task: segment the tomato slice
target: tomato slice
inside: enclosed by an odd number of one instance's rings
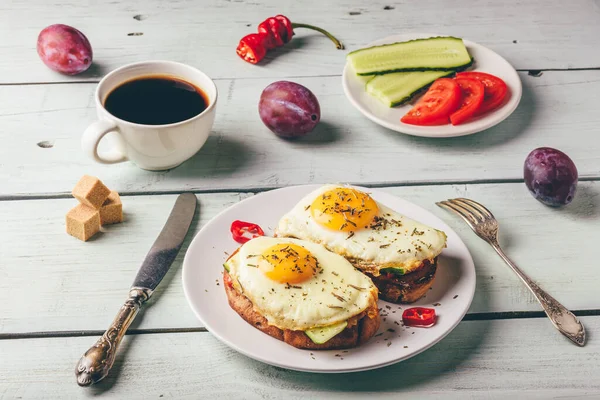
[[[469,71],[465,72],[461,72],[456,75],[457,78],[470,78],[479,80],[484,84],[485,88],[484,100],[482,105],[475,115],[480,115],[496,108],[502,104],[507,94],[508,89],[506,83],[501,79],[491,74],[480,72]]]
[[[450,115],[450,120],[453,125],[458,125],[464,122],[473,116],[474,116],[481,106],[484,100],[484,86],[482,82],[473,78],[457,77],[456,81],[462,92],[462,101],[459,109]]]
[[[435,81],[423,96],[410,111],[401,118],[401,122],[414,125],[442,125],[448,123],[450,114],[454,112],[460,105],[461,99],[461,92],[460,88],[454,79],[446,78],[440,78]]]

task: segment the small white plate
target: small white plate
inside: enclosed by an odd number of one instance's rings
[[[320,185],[304,185],[268,191],[244,200],[225,210],[215,217],[198,232],[187,251],[183,264],[183,286],[186,297],[192,309],[210,332],[228,346],[249,357],[279,367],[301,371],[327,373],[351,372],[378,368],[407,359],[429,348],[446,336],[462,319],[470,306],[474,294],[476,277],[473,261],[466,246],[452,229],[431,213],[411,203],[384,192],[356,187],[370,193],[373,198],[399,212],[445,232],[448,236],[447,247],[439,258],[439,266],[433,287],[424,298],[410,306],[435,307],[439,319],[431,328],[405,328],[400,325],[402,309],[407,308],[380,300],[379,305],[382,309],[382,321],[379,333],[364,345],[347,351],[337,350],[322,351],[297,349],[265,334],[248,324],[229,307],[222,281],[223,261],[239,246],[231,237],[230,228],[231,222],[237,219],[258,223],[264,230],[266,235],[272,235],[279,218],[309,192],[317,189]]]
[[[387,107],[376,98],[368,94],[364,89],[365,81],[355,75],[348,62],[344,69],[342,79],[345,94],[353,105],[368,118],[380,125],[395,131],[416,136],[441,138],[462,136],[476,133],[489,128],[503,121],[517,108],[522,95],[522,85],[516,70],[501,56],[489,49],[476,43],[462,39],[469,53],[475,60],[474,65],[468,70],[490,73],[504,80],[508,87],[507,99],[500,108],[458,126],[449,125],[433,126],[418,126],[403,123],[399,121],[414,105],[419,96],[404,105],[391,108]],[[405,34],[392,36],[370,43],[367,47],[402,41],[439,36],[445,35],[420,33],[421,34]]]

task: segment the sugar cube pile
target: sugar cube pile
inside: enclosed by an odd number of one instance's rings
[[[83,241],[87,241],[99,231],[102,225],[119,223],[123,221],[122,203],[118,193],[109,189],[96,177],[84,175],[75,186],[72,191],[72,195],[79,201],[79,204],[70,210],[66,215],[66,229],[68,234],[77,238]]]

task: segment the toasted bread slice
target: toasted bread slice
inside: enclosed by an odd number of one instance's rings
[[[241,316],[244,320],[257,329],[296,348],[305,349],[323,350],[338,349],[346,349],[356,347],[364,343],[374,336],[380,325],[379,313],[376,300],[371,304],[368,309],[348,320],[348,325],[343,331],[328,341],[322,344],[316,344],[308,337],[304,331],[297,331],[285,329],[283,330],[269,324],[266,318],[255,310],[251,301],[241,293],[240,293],[230,284],[231,278],[226,270],[223,277],[224,285],[230,307]]]
[[[425,260],[422,266],[404,275],[383,274],[376,276],[363,270],[366,275],[370,277],[379,291],[379,298],[390,302],[403,304],[412,303],[423,297],[432,285],[437,271],[437,257],[432,262]],[[359,266],[355,265],[358,269],[362,269]]]

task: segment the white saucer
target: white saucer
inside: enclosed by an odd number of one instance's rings
[[[468,70],[490,73],[504,80],[508,87],[508,97],[500,108],[458,126],[449,125],[433,126],[419,126],[402,123],[400,119],[413,107],[417,97],[405,105],[389,108],[377,99],[366,92],[364,87],[365,81],[355,75],[351,67],[347,63],[344,69],[342,79],[345,94],[352,104],[364,115],[376,123],[389,129],[406,134],[417,136],[440,138],[462,136],[476,133],[489,128],[503,121],[517,108],[522,95],[522,85],[516,70],[502,57],[488,48],[467,40],[463,40],[470,55],[475,59],[475,64]],[[366,47],[421,38],[425,38],[445,35],[420,33],[421,34],[406,34],[390,36],[371,43]]]
[[[438,318],[437,324],[429,328],[405,328],[400,325],[403,306],[380,301],[379,305],[382,309],[382,321],[379,333],[364,345],[347,351],[335,350],[322,351],[297,349],[263,333],[247,323],[229,307],[222,283],[223,261],[239,246],[231,237],[230,228],[231,222],[237,219],[257,223],[264,229],[266,235],[272,235],[279,218],[304,196],[320,185],[306,185],[273,190],[248,198],[223,211],[203,227],[189,246],[183,264],[183,286],[186,297],[192,309],[210,332],[222,342],[246,356],[276,366],[293,370],[326,373],[352,372],[377,368],[405,360],[429,348],[441,340],[456,327],[468,310],[474,295],[476,277],[473,261],[467,248],[455,232],[437,217],[416,205],[382,191],[363,188],[357,189],[369,192],[374,199],[407,216],[444,231],[448,235],[447,246],[439,257],[438,271],[433,286],[426,296],[410,306],[435,307]]]

